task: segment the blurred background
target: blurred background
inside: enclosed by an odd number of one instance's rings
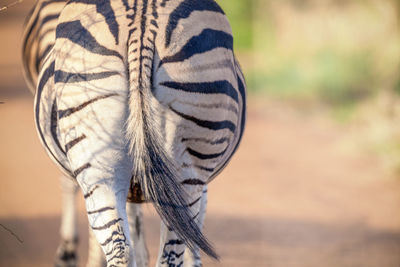
[[[324,108],[336,121],[361,124],[368,129],[366,138],[370,141],[371,148],[385,157],[385,163],[395,170],[399,168],[399,143],[398,128],[400,83],[400,32],[399,23],[400,1],[396,0],[381,1],[377,0],[353,1],[329,0],[290,0],[276,1],[270,0],[226,1],[220,0],[231,20],[239,56],[245,70],[250,94],[288,101],[302,109],[315,108]]]
[[[221,263],[206,258],[203,266],[333,266],[399,267],[400,261],[400,0],[218,0],[231,22],[235,40],[235,50],[246,76],[249,96],[247,127],[240,149],[227,168],[209,187],[209,202],[205,231],[221,256]],[[0,13],[0,240],[0,266],[51,266],[59,239],[58,232],[61,210],[60,173],[44,152],[36,135],[33,119],[33,98],[23,81],[20,58],[23,21],[35,1],[25,1]],[[158,248],[159,219],[150,205],[145,205],[146,232],[153,266]],[[84,266],[87,250],[87,222],[82,201],[79,195],[80,266]],[[0,7],[13,2],[8,0],[1,0]]]

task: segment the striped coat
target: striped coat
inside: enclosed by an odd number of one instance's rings
[[[33,18],[27,25],[24,46],[25,73],[28,81],[35,89],[35,117],[39,136],[50,157],[61,167],[65,174],[76,180],[84,194],[90,224],[106,255],[108,266],[133,265],[134,261],[125,204],[130,189],[138,184],[146,199],[153,202],[165,225],[165,231],[160,248],[159,265],[178,266],[183,263],[183,251],[187,248],[198,263],[198,247],[214,258],[216,253],[201,233],[199,215],[205,211],[203,206],[207,184],[222,170],[238,147],[244,129],[246,96],[244,78],[233,52],[233,41],[231,29],[224,13],[213,0],[71,0],[66,3],[54,2],[55,14],[47,20],[41,17],[41,26],[37,26]],[[40,15],[47,5],[43,3],[35,12]],[[42,26],[52,24],[53,34]],[[44,34],[32,34],[35,30]]]

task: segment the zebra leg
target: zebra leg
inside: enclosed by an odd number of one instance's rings
[[[62,211],[60,232],[61,236],[61,241],[57,249],[55,266],[60,267],[75,267],[77,263],[77,251],[78,237],[77,226],[76,205],[75,198],[78,186],[74,181],[67,177],[61,176],[62,204]]]
[[[133,167],[132,159],[128,156],[123,129],[125,107],[121,104],[125,98],[120,95],[106,95],[102,100],[89,102],[91,105],[85,109],[69,108],[71,113],[59,119],[60,133],[60,139],[68,148],[67,154],[72,171],[82,191],[85,201],[89,224],[106,257],[107,266],[135,266],[133,246],[130,239],[128,219],[126,212],[126,200],[132,175],[131,171]],[[75,100],[61,97],[57,100],[65,105],[69,104],[66,100]],[[75,94],[71,97],[86,97],[86,94]],[[80,106],[73,103],[68,106]]]
[[[184,258],[184,266],[187,267],[200,267],[202,266],[200,250],[197,246],[193,251],[187,248],[185,249]],[[207,199],[208,201],[207,194],[207,185],[204,185],[202,195],[200,201],[200,207],[199,214],[197,217],[197,221],[196,221],[200,228],[201,229],[202,229],[204,222],[206,213]]]
[[[185,250],[185,246],[183,241],[176,235],[174,231],[170,231],[163,221],[161,223],[160,238],[160,245],[158,258],[157,262],[156,267],[162,267],[166,266],[171,267],[177,267],[177,266],[181,267],[183,264],[183,255]]]
[[[105,257],[101,247],[98,242],[90,226],[89,229],[89,235],[88,254],[88,258],[87,262],[86,267],[104,267],[107,265]]]
[[[157,263],[157,267],[162,267],[166,266],[171,267],[177,267],[188,266],[184,260],[188,258],[188,264],[192,264],[199,263],[200,265],[194,265],[197,266],[201,266],[201,261],[199,254],[199,249],[195,247],[194,252],[186,252],[191,250],[185,246],[184,241],[177,236],[175,232],[170,229],[164,222],[161,222],[161,232],[159,253]],[[188,188],[187,192],[190,197],[187,202],[194,220],[198,223],[201,223],[204,218],[204,214],[202,214],[205,210],[205,206],[202,211],[203,198],[204,194],[202,189],[203,188],[197,185],[187,185],[193,188]],[[184,257],[184,254],[189,254],[189,255]],[[206,203],[206,199],[204,203]]]
[[[145,241],[145,237],[144,233],[143,224],[142,212],[140,204],[130,203],[128,202],[126,206],[127,213],[130,231],[134,246],[135,252],[135,257],[136,263],[138,267],[147,267],[149,260],[149,255],[147,247]],[[91,228],[89,226],[89,246],[88,261],[86,267],[103,267],[107,265],[106,260],[100,245],[97,241],[95,236]]]
[[[129,227],[134,246],[135,252],[135,257],[136,263],[138,267],[147,267],[149,260],[149,255],[145,240],[143,225],[142,211],[140,204],[132,203],[127,202],[126,208],[128,217]],[[89,226],[89,244],[88,261],[86,267],[103,267],[107,265],[103,252],[100,245],[99,245],[93,232]]]
[[[87,187],[84,186],[85,182],[80,180],[80,184],[84,193],[89,223],[96,238],[101,246],[106,258],[107,266],[136,266],[133,256],[133,248],[129,233],[129,228],[125,205],[125,200],[128,193],[122,187],[118,190],[109,185],[109,181],[100,182],[91,184]],[[129,186],[129,180],[125,188]]]
[[[127,202],[127,212],[129,224],[130,231],[135,251],[135,257],[136,263],[138,267],[147,267],[149,260],[149,255],[145,240],[142,213],[141,204]]]

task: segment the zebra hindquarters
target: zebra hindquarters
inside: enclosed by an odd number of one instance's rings
[[[76,178],[84,194],[89,223],[106,256],[108,266],[118,263],[128,264],[133,258],[133,249],[130,238],[128,220],[125,206],[131,178],[132,162],[126,150],[123,127],[125,110],[122,104],[125,96],[115,95],[104,95],[93,96],[89,93],[75,93],[68,97],[61,97],[56,100],[60,103],[69,104],[70,108],[64,109],[62,104],[57,113],[64,115],[59,117],[60,142],[68,148],[67,154],[73,174]],[[81,110],[82,105],[88,105]]]
[[[117,37],[121,40],[115,40],[114,36],[105,30],[108,26],[103,17],[98,15],[94,9],[73,1],[66,5],[60,15],[56,33],[56,39],[54,47],[54,99],[53,112],[55,119],[52,124],[56,130],[55,138],[66,157],[71,175],[75,177],[84,195],[89,224],[106,257],[107,266],[135,266],[133,246],[129,231],[126,203],[133,166],[132,159],[128,152],[125,134],[125,124],[128,113],[127,101],[128,97],[126,65],[123,59],[127,33],[123,30]],[[107,8],[107,1],[103,3]]]
[[[81,102],[84,98],[81,94],[79,98],[75,93],[71,98],[78,97],[81,104],[74,104],[72,108],[59,110],[59,112],[72,113],[67,116],[61,117],[59,121],[60,137],[69,148],[67,154],[71,168],[82,190],[85,200],[89,223],[106,256],[108,266],[131,263],[135,266],[133,260],[133,249],[130,238],[128,220],[126,212],[126,202],[131,178],[132,162],[127,153],[123,129],[124,108],[119,108],[124,97],[118,96],[110,96],[100,100],[101,96],[94,97],[89,100]],[[90,105],[81,110],[77,111],[81,105],[90,102]],[[64,98],[57,99],[62,102]]]
[[[66,154],[73,174],[76,178],[84,195],[89,222],[93,231],[105,254],[108,266],[117,265],[128,266],[129,261],[134,267],[133,254],[133,249],[130,238],[128,220],[126,212],[126,203],[131,177],[132,161],[127,152],[125,137],[123,129],[126,115],[126,107],[124,103],[127,96],[122,91],[110,93],[106,90],[100,90],[102,84],[97,84],[98,92],[82,90],[78,84],[72,84],[64,83],[63,91],[57,99],[58,112],[59,116],[58,123],[60,143],[67,148]],[[113,84],[118,84],[118,80],[114,80]],[[103,85],[108,83],[103,80]]]

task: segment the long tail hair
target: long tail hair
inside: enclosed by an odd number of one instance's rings
[[[151,90],[152,83],[151,76],[152,69],[148,67],[153,65],[155,47],[153,43],[152,52],[146,49],[146,57],[142,57],[140,50],[130,46],[128,47],[129,97],[129,115],[127,123],[127,134],[130,141],[130,152],[134,161],[133,177],[140,183],[145,197],[153,202],[155,208],[163,220],[185,243],[192,250],[197,246],[210,256],[217,259],[218,256],[193,219],[189,208],[185,200],[185,192],[177,181],[178,173],[174,163],[168,155],[165,150],[162,143],[162,139],[155,120],[157,114],[151,104],[152,95]],[[133,43],[128,40],[128,44]],[[145,44],[148,46],[152,44]]]

